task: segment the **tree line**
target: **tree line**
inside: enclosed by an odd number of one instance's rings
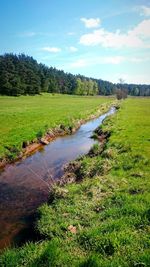
[[[114,84],[110,82],[99,79],[95,79],[83,76],[84,75],[74,75],[70,73],[66,73],[62,70],[59,70],[55,68],[46,66],[46,65],[39,63],[32,57],[22,54],[17,55],[13,54],[5,54],[0,56],[0,94],[3,95],[17,96],[22,95],[32,95],[39,94],[43,92],[56,93],[68,94],[85,95],[110,95],[115,94],[116,90],[126,90],[130,95],[143,96],[150,96],[150,86],[148,85],[120,84]]]

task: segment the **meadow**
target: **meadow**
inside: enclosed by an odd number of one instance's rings
[[[38,211],[38,219],[35,226],[36,230],[41,233],[41,241],[34,243],[32,242],[25,245],[21,248],[8,249],[1,255],[0,264],[3,267],[19,267],[23,266],[42,267],[52,266],[109,267],[135,267],[150,266],[150,181],[149,177],[150,169],[149,131],[150,123],[150,99],[146,98],[131,98],[121,102],[120,107],[116,114],[106,119],[101,128],[104,133],[109,133],[110,137],[100,154],[100,143],[93,146],[93,153],[78,159],[74,162],[74,166],[77,166],[75,174],[77,182],[63,186],[54,185],[51,193],[49,202],[40,207]]]
[[[101,104],[111,102],[113,98],[103,97],[83,97],[67,95],[51,94],[40,94],[42,95],[30,96],[11,97],[5,96],[0,96],[0,123],[1,121],[0,130],[0,158],[7,157],[15,157],[22,148],[23,141],[24,142],[35,140],[39,136],[41,136],[49,129],[55,128],[61,124],[68,126],[73,125],[76,120],[88,118],[87,117],[91,114],[95,113],[99,108]]]

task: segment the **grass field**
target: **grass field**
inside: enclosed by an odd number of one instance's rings
[[[150,140],[149,136],[150,122],[150,99],[140,99],[136,98],[127,100],[122,102],[120,110],[114,115],[106,120],[102,127],[103,131],[108,131],[112,134],[102,154],[90,157],[86,156],[78,160],[78,175],[80,175],[81,182],[68,185],[64,187],[60,188],[56,186],[54,192],[54,201],[50,204],[45,204],[39,208],[39,218],[36,227],[43,237],[43,241],[36,243],[30,243],[21,248],[17,249],[8,250],[1,256],[0,263],[2,267],[19,267],[24,266],[41,267],[54,266],[118,267],[135,267],[150,266],[150,174],[150,151],[148,148]],[[99,148],[95,145],[95,151]]]
[[[4,96],[0,96],[0,123],[1,121],[0,130],[0,157],[9,156],[11,150],[17,152],[21,150],[23,141],[30,141],[34,140],[37,136],[45,133],[47,129],[56,127],[61,124],[66,125],[72,125],[75,119],[87,118],[90,114],[95,113],[101,104],[112,101],[112,98],[102,97],[83,97],[64,95],[60,95],[42,94],[44,95],[28,96],[12,97]]]

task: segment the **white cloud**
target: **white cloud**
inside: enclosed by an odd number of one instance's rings
[[[129,31],[130,36],[131,35],[140,37],[145,38],[150,38],[150,19],[145,19],[147,20],[144,20],[136,26],[133,30]]]
[[[78,68],[90,66],[104,64],[119,64],[125,61],[125,58],[122,56],[118,56],[102,57],[92,57],[91,55],[91,57],[84,59],[79,59],[71,63],[70,66],[72,68]]]
[[[76,60],[76,61],[71,63],[70,66],[72,68],[77,68],[84,67],[88,65],[88,62],[84,59],[78,59],[80,60]]]
[[[126,59],[124,56],[103,56],[105,57],[99,56],[101,57],[93,57],[90,59],[89,60],[90,63],[94,65],[97,64],[115,64],[113,65],[119,64],[127,60]]]
[[[110,64],[119,64],[121,63],[126,59],[122,56],[113,56],[111,57],[107,57],[101,58],[101,62],[105,64],[109,63]]]
[[[148,58],[144,58],[143,56],[143,58],[135,57],[132,57],[128,58],[128,61],[132,63],[139,63],[149,61],[149,59]]]
[[[103,29],[98,29],[100,30],[96,30],[92,33],[81,36],[80,40],[80,44],[82,44],[88,46],[102,45],[103,47],[107,47],[120,48],[124,46],[129,47],[139,47],[143,46],[143,41],[141,40],[136,36],[132,36],[128,34],[121,34],[117,32],[113,33],[114,32],[108,32]]]
[[[90,19],[84,18],[79,19],[83,22],[86,28],[96,28],[100,26],[100,19],[98,18],[94,18],[96,19],[92,18],[88,18]]]
[[[94,46],[100,44],[101,44],[101,43],[103,40],[103,30],[95,30],[91,33],[82,35],[80,39],[80,44],[82,44],[88,46]]]
[[[140,23],[134,28],[126,33],[121,33],[120,29],[115,31],[116,32],[109,32],[102,28],[95,30],[91,33],[82,35],[80,39],[80,44],[87,46],[92,46],[101,45],[104,47],[120,48],[125,47],[139,48],[140,47],[150,47],[150,43],[148,39],[149,37],[150,39],[150,20],[144,20]]]
[[[141,6],[138,8],[140,11],[140,15],[143,16],[149,17],[150,15],[150,7],[145,6]]]
[[[20,34],[20,37],[32,37],[38,34],[35,32],[30,31],[28,32],[24,32]]]
[[[150,61],[150,59],[149,55],[146,57],[132,57],[116,56],[102,57],[98,57],[97,59],[97,63],[99,60],[99,63],[104,64],[118,64],[126,62],[135,63],[147,62]]]
[[[57,53],[61,51],[61,49],[57,47],[43,47],[41,50],[53,53]]]
[[[118,65],[122,63],[127,63],[125,62],[132,63],[137,63],[146,62],[150,61],[150,57],[149,56],[145,57],[134,57],[116,56],[99,56],[95,57],[91,55],[89,57],[85,56],[85,58],[79,59],[78,59],[70,64],[69,65],[70,68],[81,68],[90,66],[91,67],[96,65],[96,66],[105,64]]]
[[[145,73],[146,74],[135,74],[131,73],[133,74],[125,73],[119,73],[113,77],[111,78],[113,78],[112,81],[115,82],[119,82],[117,81],[121,78],[120,77],[124,80],[125,80],[126,83],[141,84],[150,84],[150,79],[149,75]]]
[[[69,49],[71,52],[77,52],[78,50],[76,47],[72,46],[70,46]]]
[[[77,33],[73,32],[68,32],[67,34],[71,36],[75,35]]]

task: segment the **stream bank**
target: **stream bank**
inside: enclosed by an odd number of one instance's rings
[[[105,120],[102,126],[103,131],[111,132],[110,137],[105,145],[102,154],[95,156],[92,151],[91,156],[84,156],[78,160],[80,165],[77,173],[81,172],[79,182],[67,184],[63,187],[56,186],[53,195],[53,200],[52,204],[46,203],[38,208],[38,220],[36,224],[36,228],[42,236],[41,242],[36,242],[26,243],[23,247],[16,249],[11,249],[6,251],[1,255],[0,260],[2,266],[23,267],[72,266],[80,267],[87,266],[103,267],[113,266],[149,266],[150,261],[149,230],[150,215],[149,204],[150,197],[149,160],[149,153],[148,146],[149,138],[147,130],[149,126],[149,113],[148,115],[149,100],[135,99],[126,100],[122,102],[120,111],[114,116],[111,116]],[[97,155],[97,145],[94,145],[94,151]]]
[[[2,158],[0,158],[0,171],[4,169],[8,164],[11,164],[23,160],[27,157],[33,154],[37,151],[41,149],[46,145],[53,141],[57,138],[63,136],[74,134],[80,127],[82,125],[85,123],[98,117],[102,114],[106,112],[111,106],[118,106],[117,101],[113,102],[115,103],[107,104],[102,104],[95,114],[92,114],[85,119],[75,120],[72,125],[70,125],[66,126],[62,124],[52,129],[48,129],[44,135],[42,135],[39,132],[39,136],[33,140],[29,141],[22,141],[22,148],[23,149],[19,150],[15,147],[7,147],[7,148],[9,152],[8,156],[6,156]]]
[[[0,211],[1,217],[0,224],[0,228],[3,229],[0,236],[0,244],[1,248],[6,247],[14,242],[16,236],[26,228],[27,228],[31,221],[27,219],[31,216],[42,203],[47,201],[49,196],[49,186],[53,180],[56,180],[63,176],[64,172],[63,166],[71,160],[74,160],[78,157],[87,153],[96,142],[95,140],[90,138],[96,127],[108,116],[114,112],[112,108],[111,110],[98,118],[84,124],[72,135],[64,136],[57,139],[47,145],[42,147],[43,149],[21,161],[7,166],[0,176],[1,193],[0,202]]]

